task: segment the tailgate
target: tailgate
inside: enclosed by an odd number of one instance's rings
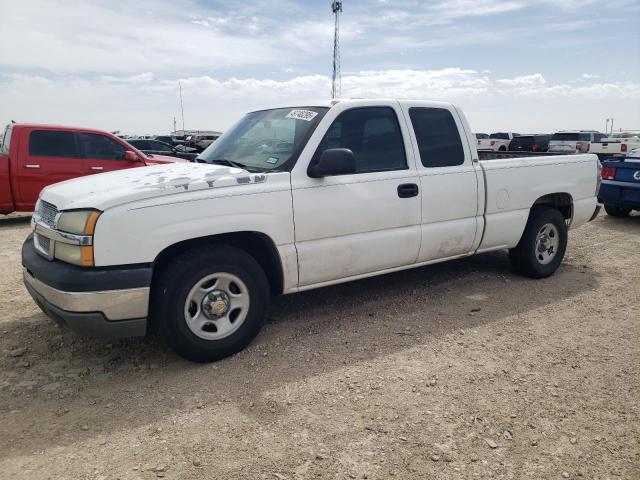
[[[612,154],[610,155],[617,154],[621,154],[621,142],[591,142],[591,153]]]

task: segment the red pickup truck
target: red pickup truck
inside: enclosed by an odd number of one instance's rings
[[[0,147],[0,213],[4,214],[16,211],[33,211],[40,192],[45,186],[76,177],[121,169],[186,161],[175,157],[155,156],[148,156],[112,134],[97,130],[58,126],[14,123],[6,126]]]

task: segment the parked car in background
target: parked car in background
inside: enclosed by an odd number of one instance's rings
[[[195,150],[185,146],[186,144],[185,137],[177,137],[166,135],[160,135],[159,136],[155,136],[151,139],[156,140],[170,145],[176,147],[183,147],[187,149],[186,151],[190,151],[195,152]]]
[[[15,211],[32,211],[42,188],[54,183],[86,175],[123,169],[185,161],[174,157],[160,156],[148,157],[143,153],[111,133],[89,129],[49,125],[23,124],[10,124],[5,128],[0,156],[0,213],[6,214]]]
[[[340,100],[250,112],[199,157],[198,163],[158,167],[141,172],[114,172],[93,180],[80,179],[45,188],[34,216],[34,233],[26,239],[22,250],[23,276],[26,288],[45,313],[70,329],[104,338],[144,335],[150,316],[175,350],[194,361],[212,361],[234,354],[248,345],[264,325],[272,295],[293,293],[490,251],[508,249],[514,270],[533,279],[551,276],[562,263],[568,240],[568,229],[585,224],[597,214],[598,160],[594,154],[479,161],[471,129],[460,109],[448,103],[411,100]],[[59,237],[69,232],[77,242],[58,254]],[[66,227],[50,222],[52,215],[63,220]],[[80,245],[88,245],[86,256],[78,256]]]
[[[508,149],[511,151],[546,152],[549,147],[549,142],[552,136],[551,134],[535,134],[531,135],[521,135],[513,138]]]
[[[633,149],[640,147],[640,131],[625,131],[623,132],[617,132],[610,134],[599,141],[592,142],[590,152],[596,154],[602,159],[608,157],[624,157]]]
[[[625,158],[628,161],[633,161],[640,162],[640,147],[632,149],[630,152],[628,152]]]
[[[605,135],[599,132],[595,131],[579,130],[581,131],[561,131],[554,134],[553,135],[549,143],[549,152],[566,153],[585,153],[590,151],[591,146],[591,142],[596,142],[601,140]]]
[[[602,184],[598,197],[598,201],[603,204],[606,212],[610,215],[616,217],[626,217],[634,210],[640,210],[640,148],[634,149],[630,156],[622,160],[606,160],[602,162],[602,168],[601,172]]]
[[[476,133],[474,134],[477,141],[476,144],[476,145],[478,148],[480,144],[480,140],[489,138],[489,135],[485,133]]]
[[[219,136],[209,135],[197,135],[195,141],[196,149],[201,150],[203,150],[210,146],[211,144],[219,138]]]
[[[196,153],[184,151],[177,146],[173,146],[163,142],[155,140],[129,140],[128,143],[148,155],[164,155],[183,159],[191,161],[194,161],[198,154]]]
[[[489,135],[489,138],[485,139],[480,139],[477,148],[480,150],[501,151],[505,151],[509,150],[511,140],[515,137],[519,135],[518,133],[506,132],[497,132]]]

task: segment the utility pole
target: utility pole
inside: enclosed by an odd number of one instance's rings
[[[340,97],[341,93],[341,83],[340,60],[339,26],[340,15],[342,12],[342,1],[332,0],[332,9],[335,19],[334,39],[333,58],[332,88],[331,93],[332,98]]]
[[[184,112],[183,105],[182,90],[181,86],[181,82],[179,82],[179,86],[180,104],[181,108],[182,124],[182,128],[184,134],[185,129]]]
[[[177,130],[177,125],[176,118],[174,115],[173,120],[173,129],[174,135]]]
[[[610,132],[612,135],[613,131],[614,119],[612,116],[611,121]]]
[[[606,118],[606,120],[605,133],[608,134],[608,126],[610,119],[608,118]]]

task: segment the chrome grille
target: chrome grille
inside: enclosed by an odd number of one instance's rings
[[[38,204],[38,210],[35,212],[39,220],[46,225],[52,228],[55,228],[55,220],[58,213],[58,209],[52,204],[45,201],[40,200]]]

